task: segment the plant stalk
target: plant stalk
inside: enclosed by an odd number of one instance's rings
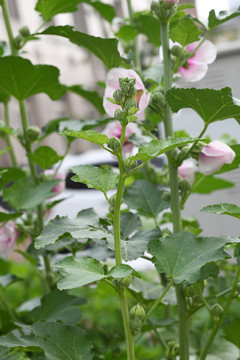
[[[14,42],[14,38],[10,21],[8,8],[6,0],[1,0],[0,3],[0,4],[2,7],[3,16],[7,32],[9,40],[11,51],[11,52],[13,56],[17,56],[18,55],[18,51],[15,46]]]
[[[136,36],[134,40],[133,53],[133,58],[135,67],[138,72],[141,71],[141,61],[139,51],[138,43],[138,39]],[[134,20],[134,14],[133,12],[131,0],[127,0],[127,3],[130,20],[131,24],[133,24]]]
[[[16,158],[11,141],[10,135],[8,134],[6,134],[5,140],[8,147],[10,147],[9,152],[11,159],[12,163],[14,167],[18,167],[18,164]],[[10,125],[9,118],[8,103],[4,103],[4,120],[7,127],[11,126]]]

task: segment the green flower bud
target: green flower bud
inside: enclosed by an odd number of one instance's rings
[[[128,82],[124,81],[120,86],[121,89],[123,93],[128,93],[130,89],[130,86]]]
[[[26,133],[27,135],[28,140],[32,142],[37,140],[38,139],[40,134],[41,134],[41,129],[37,126],[29,126]]]
[[[170,202],[171,200],[171,193],[167,191],[164,191],[162,195],[162,199],[165,201]]]
[[[118,150],[121,146],[120,140],[119,139],[115,137],[111,137],[109,142],[108,147],[114,151],[114,152]]]
[[[136,101],[132,98],[127,100],[125,105],[125,109],[128,110],[133,107],[135,107],[133,108],[137,107],[137,105]]]
[[[116,90],[113,94],[113,98],[118,101],[122,101],[122,100],[124,96],[123,92],[120,90]]]
[[[130,317],[133,319],[137,318],[142,321],[145,317],[145,311],[143,307],[140,305],[138,304],[134,306],[130,309]]]
[[[171,54],[177,57],[181,54],[182,48],[180,46],[176,45],[174,45],[171,49]]]
[[[127,172],[131,172],[130,171],[137,167],[137,160],[136,160],[131,156],[127,158],[124,162],[125,171]]]
[[[155,1],[154,0],[151,4],[151,8],[150,6],[151,11],[155,14],[153,15],[159,16],[160,9],[160,5],[159,2]]]
[[[129,79],[129,81],[130,87],[134,87],[136,83],[136,78],[131,78],[133,79]]]
[[[19,35],[15,37],[14,40],[14,46],[17,50],[21,49],[22,43],[22,37]]]
[[[130,320],[130,325],[131,331],[134,336],[138,334],[141,330],[142,326],[142,324],[141,320],[140,320],[137,318]]]
[[[182,179],[179,183],[179,189],[180,189],[182,193],[187,193],[191,188],[190,182],[186,179]]]
[[[179,345],[175,344],[175,342],[174,341],[170,341],[170,343],[169,341],[166,349],[165,354],[167,358],[168,359],[172,359],[179,355]]]
[[[119,281],[119,284],[125,287],[129,287],[131,283],[132,279],[132,275],[129,275],[123,278]]]
[[[211,314],[215,320],[218,320],[221,316],[223,312],[223,309],[221,305],[217,303],[213,305],[212,305],[210,309]]]
[[[115,119],[121,121],[122,121],[123,117],[123,113],[122,112],[119,108],[115,110],[114,115]]]
[[[128,92],[128,95],[131,96],[135,96],[137,92],[136,88],[134,87],[136,86],[132,86],[132,88],[131,86]]]
[[[31,36],[30,35],[30,31],[28,27],[27,26],[23,26],[23,27],[19,29],[19,32],[20,34],[23,38]]]

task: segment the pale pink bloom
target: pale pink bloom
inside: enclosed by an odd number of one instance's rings
[[[0,224],[0,257],[5,258],[9,257],[9,256],[13,251],[19,234],[15,227],[15,226],[14,222],[10,221],[8,221],[3,227],[1,223]]]
[[[207,175],[211,174],[215,172],[221,168],[224,164],[230,164],[232,163],[234,159],[236,154],[235,153],[229,146],[224,143],[220,142],[222,141],[215,140],[202,148],[202,150],[199,156],[199,170],[202,174]]]
[[[180,67],[179,72],[181,76],[185,81],[189,82],[193,82],[201,80],[206,74],[208,69],[208,65],[214,62],[216,58],[217,52],[216,48],[214,44],[208,40],[205,40],[203,44],[196,51],[193,57],[187,60],[188,68]],[[194,42],[188,45],[187,46],[187,51],[192,52],[198,45],[200,41]]]
[[[151,94],[147,94],[143,83],[138,74],[134,70],[121,68],[113,68],[107,73],[106,83],[106,87],[103,101],[103,105],[107,114],[111,117],[114,117],[114,113],[117,108],[121,109],[121,106],[112,103],[107,100],[107,97],[113,98],[113,94],[115,90],[120,89],[119,82],[119,78],[123,78],[127,77],[131,79],[134,78],[137,80],[135,86],[138,92],[135,98],[139,111],[135,114],[139,120],[144,120],[144,111],[149,103],[150,95]]]
[[[128,141],[128,137],[132,134],[141,135],[141,132],[138,126],[134,123],[130,122],[126,127],[125,138],[123,146],[123,152],[124,154],[129,153],[132,151],[133,145],[132,143]],[[112,121],[105,127],[104,132],[109,138],[114,137],[115,137],[120,139],[122,128],[122,127],[119,121]]]
[[[186,161],[185,159],[180,167],[178,167],[178,173],[183,179],[187,179],[191,184],[195,181],[194,180],[196,170],[196,166],[193,160],[191,159],[187,159]]]
[[[58,195],[64,191],[65,189],[65,175],[63,173],[59,172],[58,171],[54,177],[54,180],[61,180],[52,190],[52,192],[56,193],[53,195]],[[54,170],[50,169],[44,171],[45,176],[51,178],[51,174],[52,176],[55,172]]]

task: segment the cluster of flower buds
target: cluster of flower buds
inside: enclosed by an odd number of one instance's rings
[[[168,341],[167,347],[165,353],[167,359],[172,360],[170,359],[175,359],[179,354],[179,345],[175,344],[175,342],[174,341],[170,341],[169,343]]]
[[[116,291],[121,292],[125,287],[129,287],[132,281],[132,275],[129,275],[119,280],[114,278],[113,283],[116,289]]]
[[[161,0],[157,1],[153,1],[151,4],[151,10],[155,16],[159,18],[161,22],[166,23],[168,22],[171,16],[175,13],[177,0]]]
[[[19,35],[17,35],[14,39],[14,45],[17,50],[20,50],[24,43],[25,39],[30,37],[31,36],[29,28],[26,26],[25,26],[19,29]]]
[[[161,114],[163,113],[163,107],[165,106],[166,102],[163,89],[161,86],[158,86],[152,93],[150,99],[149,106],[150,108],[154,113]]]
[[[223,309],[221,305],[217,303],[213,305],[212,305],[210,309],[210,312],[212,316],[215,321],[218,321],[221,316],[223,312]]]
[[[142,321],[144,320],[145,316],[145,311],[143,307],[141,305],[137,304],[130,309],[130,314],[129,312],[130,318],[130,325],[131,331],[134,336],[138,334],[141,330],[142,326]]]

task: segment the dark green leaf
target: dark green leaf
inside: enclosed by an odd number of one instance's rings
[[[52,100],[56,100],[63,96],[66,90],[64,86],[59,83],[58,78],[60,73],[56,67],[48,65],[33,65],[29,60],[15,56],[10,56],[6,57],[0,58],[0,91],[3,91],[19,100],[23,100],[33,95],[40,93],[46,93]]]
[[[84,130],[84,131],[93,129],[94,128],[105,125],[111,121],[112,121],[112,118],[99,118],[101,119],[89,120],[85,120],[81,119],[77,120],[73,120],[65,119],[65,121],[63,121],[59,122],[58,129],[59,132],[61,132],[65,130],[72,130],[77,131]]]
[[[48,169],[49,168],[62,159],[63,157],[58,155],[55,150],[47,146],[39,146],[30,156],[31,160],[39,166],[44,170]]]
[[[130,41],[134,40],[134,39],[137,35],[138,34],[135,28],[131,25],[123,25],[118,32],[115,33],[115,36],[126,42],[130,42]]]
[[[215,11],[213,10],[210,11],[208,19],[208,25],[209,29],[212,29],[217,26],[234,18],[238,16],[240,16],[240,9],[237,9],[239,10],[229,15],[225,16],[221,16],[217,17]]]
[[[239,350],[240,348],[240,335],[239,337],[240,331],[240,318],[235,318],[232,323],[231,325],[228,325],[224,327],[224,332],[226,340],[232,343],[238,347]]]
[[[197,112],[206,124],[230,118],[235,118],[240,124],[240,106],[234,104],[233,99],[231,95],[231,89],[227,87],[220,90],[208,89],[197,89],[193,88],[189,89],[174,88],[168,91],[166,97],[168,103],[173,111],[176,112],[181,109],[186,108],[190,108]]]
[[[52,189],[58,184],[59,180],[54,180],[45,182],[38,185],[34,185],[30,180],[20,179],[14,185],[9,188],[4,189],[3,194],[3,199],[9,203],[9,205],[16,209],[23,209],[27,210],[32,209],[39,205],[47,198],[53,196]]]
[[[123,197],[124,201],[130,209],[135,209],[139,211],[146,216],[154,217],[155,219],[160,212],[169,207],[169,203],[164,201],[162,197],[163,192],[150,182],[142,180],[137,180],[128,188],[126,190]],[[141,194],[141,196],[138,195]]]
[[[130,235],[141,227],[141,221],[139,217],[139,216],[130,212],[125,212],[120,215],[120,231],[121,237],[123,240],[127,240]]]
[[[195,179],[194,183],[192,187],[192,192],[194,193],[207,194],[217,190],[233,187],[234,187],[234,183],[233,183],[221,178],[215,177],[213,175],[209,175],[207,176],[200,173],[196,173],[195,175]]]
[[[63,135],[70,136],[78,138],[89,141],[99,145],[102,146],[109,143],[109,139],[107,136],[107,135],[99,133],[95,131],[91,130],[82,131],[82,130],[77,131],[71,130],[66,130],[61,133],[61,135]]]
[[[221,204],[216,204],[207,206],[200,210],[203,212],[215,214],[218,214],[229,215],[237,218],[240,219],[240,207],[234,204],[224,203],[219,203]]]
[[[77,45],[85,48],[92,52],[96,56],[106,65],[109,70],[114,67],[118,67],[122,61],[122,59],[118,51],[118,43],[117,39],[104,39],[99,37],[95,37],[87,34],[76,31],[73,27],[69,26],[56,26],[58,27],[51,26],[41,33],[47,35],[54,35],[64,37],[68,39],[73,43]]]
[[[163,64],[156,64],[154,65],[153,65],[144,71],[143,72],[143,80],[148,81],[150,80],[151,81],[155,82],[159,84],[161,84],[162,78],[164,74]]]
[[[169,139],[161,140],[153,140],[147,144],[140,147],[137,154],[134,157],[134,159],[139,160],[143,161],[141,162],[146,162],[160,155],[176,148],[192,142],[196,141],[196,139],[188,138],[167,138]]]
[[[86,184],[88,188],[94,188],[106,193],[111,189],[117,188],[116,187],[118,183],[119,179],[119,178],[118,174],[117,174],[112,171],[107,169],[103,169],[96,166],[88,165],[79,165],[81,166],[76,166],[70,169],[76,175],[71,178],[73,182],[78,182]]]
[[[88,101],[98,110],[101,115],[105,114],[105,111],[103,107],[103,98],[95,91],[90,91],[83,88],[83,86],[79,85],[75,85],[68,87],[68,90],[74,93],[79,95],[84,98]]]
[[[10,213],[0,212],[0,222],[8,221],[13,219],[17,219],[16,218],[21,216],[23,214],[19,213]]]
[[[4,168],[0,174],[0,188],[2,188],[10,183],[10,182],[15,181],[19,179],[27,177],[24,171],[18,168]]]
[[[201,269],[201,274],[200,281],[204,281],[206,279],[210,276],[214,277],[218,277],[219,273],[219,268],[216,263],[212,262],[205,264]]]
[[[26,360],[30,358],[22,351],[17,349],[10,349],[6,347],[0,346],[0,359],[3,360]]]
[[[191,18],[186,16],[186,17],[181,18],[180,20],[174,28],[171,28],[169,35],[172,40],[179,43],[184,47],[189,44],[200,39],[199,35],[203,33]]]
[[[182,232],[181,233],[177,233],[161,240],[154,240],[149,243],[149,252],[154,256],[152,260],[155,265],[157,270],[161,273],[166,273],[168,277],[172,278],[176,284],[186,280],[189,283],[195,283],[201,278],[201,268],[207,263],[223,259],[230,256],[224,251],[224,246],[229,243],[237,243],[240,241],[238,238],[222,237],[200,238],[196,238],[192,233]]]
[[[161,46],[160,29],[160,24],[158,19],[151,15],[136,14],[134,23],[136,28],[138,32],[143,34],[147,36],[148,41],[157,47]]]
[[[106,20],[110,22],[112,22],[113,19],[116,15],[115,8],[112,6],[108,4],[106,4],[100,1],[95,1],[90,0],[86,1],[83,1],[90,5],[97,11],[98,11],[101,16]]]

